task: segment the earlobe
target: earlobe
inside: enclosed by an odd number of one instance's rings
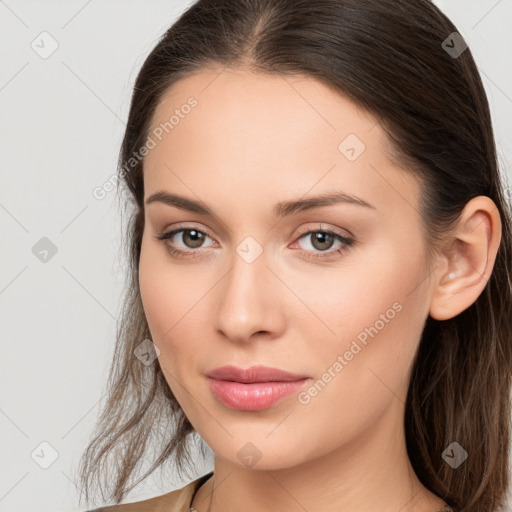
[[[488,196],[478,196],[469,201],[464,208],[461,218],[451,236],[445,252],[439,255],[437,266],[438,271],[434,273],[436,280],[431,299],[430,316],[437,320],[446,320],[454,317],[472,305],[483,291],[492,272],[501,239],[502,226],[500,216],[495,204]]]

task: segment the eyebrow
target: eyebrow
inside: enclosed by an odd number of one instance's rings
[[[330,193],[326,193],[316,196],[294,200],[285,201],[277,203],[272,210],[275,217],[282,218],[300,212],[315,208],[339,204],[352,204],[365,207],[371,209],[377,209],[372,205],[356,196],[345,193],[341,191]],[[164,191],[158,191],[149,196],[145,203],[147,205],[158,202],[184,210],[193,212],[207,216],[215,216],[213,212],[205,203],[187,198]]]

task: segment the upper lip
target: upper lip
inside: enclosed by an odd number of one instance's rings
[[[245,369],[236,367],[232,365],[222,366],[207,373],[208,377],[218,380],[233,381],[243,383],[251,383],[275,381],[295,381],[309,378],[305,375],[294,374],[280,369],[263,366],[253,366]]]

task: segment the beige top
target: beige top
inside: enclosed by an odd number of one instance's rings
[[[213,471],[193,481],[181,488],[162,495],[141,501],[130,503],[101,507],[85,512],[188,512],[196,492],[202,484],[208,480],[213,475]]]
[[[170,492],[166,494],[141,501],[98,508],[85,512],[190,512],[191,504],[198,489],[213,475],[213,471],[191,482],[180,489]],[[454,512],[449,506],[445,506],[435,512]]]

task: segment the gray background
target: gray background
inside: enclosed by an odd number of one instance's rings
[[[0,267],[1,348],[0,369],[0,424],[1,428],[0,511],[77,511],[76,466],[90,435],[101,404],[113,346],[123,280],[124,257],[120,252],[121,223],[114,190],[98,201],[91,192],[115,174],[116,162],[135,76],[152,46],[189,2],[179,1],[80,0],[54,1],[0,0],[0,29],[4,39],[0,49],[1,168],[0,209],[2,259]],[[480,69],[490,102],[500,159],[508,183],[512,183],[512,0],[437,0],[437,4],[446,12],[469,44]],[[131,492],[128,501],[140,500],[179,487],[187,482],[164,482],[157,474]],[[49,249],[46,263],[38,259],[32,247]],[[59,46],[47,59],[39,56],[53,44]],[[210,470],[211,461],[197,467],[197,476]]]

